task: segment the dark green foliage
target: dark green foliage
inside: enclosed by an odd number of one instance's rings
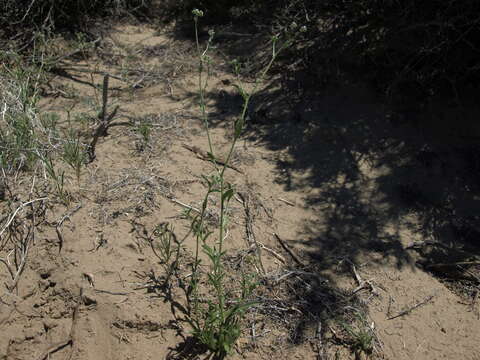
[[[165,2],[164,9],[165,16],[184,17],[190,19],[192,9],[197,8],[204,11],[205,15],[203,22],[209,23],[222,24],[227,23],[240,16],[246,13],[257,10],[262,7],[263,1],[247,0],[182,0],[172,1],[170,0]]]
[[[326,38],[334,50],[346,49],[358,62],[363,67],[372,71],[376,82],[391,93],[410,94],[416,100],[433,96],[455,93],[459,87],[473,81],[478,81],[479,73],[478,63],[480,52],[476,45],[480,40],[480,2],[475,0],[455,1],[421,1],[417,0],[395,1],[384,1],[374,0],[352,1],[321,1],[325,7],[317,11],[323,15],[327,9],[329,16],[335,23],[337,30],[327,29],[334,35]]]
[[[300,52],[288,58],[302,57],[304,69],[328,81],[331,75],[328,67],[341,65],[346,71],[367,76],[382,91],[390,97],[399,95],[416,100],[440,96],[460,96],[472,91],[472,86],[478,83],[480,72],[480,2],[476,0],[455,1],[385,0],[262,0],[258,1],[244,0],[184,0],[171,3],[170,7],[179,13],[188,14],[194,6],[204,10],[208,21],[222,23],[240,19],[242,24],[248,23],[270,28],[275,32],[294,21],[300,25],[307,25],[309,30]],[[311,83],[318,87],[319,82],[315,80]]]
[[[153,2],[150,0],[34,0],[4,0],[0,2],[0,26],[4,33],[0,35],[7,36],[16,34],[20,28],[22,31],[29,30],[63,30],[72,31],[85,30],[85,27],[88,23],[88,19],[109,15],[119,15],[128,13],[136,15],[140,15],[144,13],[151,7]]]
[[[172,20],[174,16],[186,15],[190,20],[190,12],[194,7],[205,11],[205,20],[211,23],[225,23],[237,20],[269,27],[274,31],[294,21],[309,28],[302,51],[295,55],[304,58],[302,64],[306,70],[321,69],[321,77],[328,81],[330,64],[340,62],[355,73],[365,74],[372,80],[388,95],[402,94],[415,99],[426,98],[442,94],[460,96],[473,90],[479,79],[480,2],[476,0],[453,1],[387,0],[166,0],[2,0],[0,4],[0,38],[9,39],[19,34],[20,28],[28,39],[28,34],[39,29],[61,31],[88,31],[89,20],[110,15],[163,16],[166,21]]]

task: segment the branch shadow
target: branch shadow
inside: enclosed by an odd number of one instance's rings
[[[416,101],[420,90],[413,85],[402,88],[402,84],[396,83],[398,101],[394,105],[378,94],[378,84],[393,81],[391,74],[380,80],[382,70],[367,68],[374,65],[352,61],[358,46],[372,45],[362,40],[365,35],[369,40],[377,35],[375,28],[357,26],[350,37],[347,26],[337,28],[314,39],[313,43],[319,45],[316,49],[312,46],[307,49],[309,57],[319,57],[311,68],[287,66],[292,60],[283,58],[275,71],[276,75],[255,98],[250,108],[244,137],[269,149],[288,152],[287,160],[276,160],[276,180],[287,191],[301,191],[309,194],[305,199],[305,207],[319,212],[316,218],[304,221],[303,230],[289,243],[302,245],[310,266],[318,272],[332,269],[344,258],[355,263],[392,264],[398,268],[407,267],[432,272],[432,264],[465,262],[480,256],[480,171],[480,130],[474,125],[480,109],[476,104],[461,107],[447,98],[436,102]],[[208,102],[213,105],[210,124],[214,127],[230,127],[232,118],[238,116],[242,100],[235,92],[222,89],[208,93]],[[259,51],[238,52],[238,42],[225,42],[227,57],[242,56],[250,58]],[[312,294],[325,294],[337,290],[335,279],[330,278],[330,287],[313,286]],[[308,310],[326,305],[303,293]],[[428,246],[410,247],[411,239],[421,240]],[[446,279],[452,275],[436,271],[435,276]],[[306,326],[299,324],[298,335],[301,339]],[[334,302],[341,304],[342,296],[333,296]],[[328,313],[335,314],[342,309],[340,305]],[[330,46],[320,43],[329,39]]]
[[[307,249],[304,255],[316,272],[332,270],[343,258],[357,264],[368,262],[376,266],[393,265],[399,268],[408,266],[417,271],[427,271],[443,281],[464,280],[465,268],[445,271],[434,266],[439,263],[467,262],[480,256],[478,237],[480,233],[480,178],[480,144],[470,141],[463,141],[461,135],[451,136],[453,128],[460,124],[447,117],[443,122],[438,121],[442,108],[433,112],[412,114],[393,111],[377,97],[369,86],[357,81],[339,84],[322,89],[314,89],[299,102],[288,100],[289,89],[274,81],[260,93],[252,107],[244,137],[273,150],[288,151],[288,160],[276,160],[277,173],[276,180],[287,191],[310,192],[305,201],[305,207],[319,212],[315,219],[304,221],[303,231],[288,243]],[[297,323],[295,342],[305,338],[306,329],[321,317],[315,309],[325,307],[326,301],[317,301],[318,294],[327,294],[336,289],[336,279],[331,277],[328,287],[314,286],[311,293],[302,295],[305,302],[305,313],[311,314]],[[223,91],[209,95],[215,109],[211,115],[213,126],[229,127],[232,120],[224,120],[238,115],[232,108],[242,102],[238,95]],[[327,317],[334,318],[347,307],[340,296],[335,296]],[[411,240],[420,240],[429,246],[410,247]],[[468,278],[470,285],[478,286],[478,276]],[[464,120],[461,126],[468,125]]]

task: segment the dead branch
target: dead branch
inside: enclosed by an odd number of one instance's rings
[[[173,198],[169,200],[187,209],[192,210],[198,213],[200,213],[202,212],[198,209],[194,207],[184,203],[174,198]]]
[[[305,275],[314,277],[318,277],[318,275],[313,273],[298,271],[296,271],[288,270],[280,274],[275,274],[268,276],[276,283],[278,283],[288,278],[289,277],[296,275]]]
[[[84,50],[83,48],[78,48],[66,54],[60,56],[53,60],[49,62],[49,65],[54,65],[61,62],[66,59]],[[92,45],[94,45],[100,42],[101,38],[100,37],[90,43]]]
[[[378,291],[375,288],[370,280],[363,280],[357,271],[355,266],[352,262],[351,264],[351,268],[358,285],[354,290],[353,289],[352,295],[357,293],[358,292],[363,289],[370,289],[371,291],[374,295],[378,295]]]
[[[273,233],[274,237],[275,237],[282,247],[292,258],[296,263],[302,267],[304,267],[305,266],[302,261],[298,258],[288,246],[278,235],[279,234]]]
[[[70,210],[65,213],[60,220],[56,222],[56,226],[58,227],[62,226],[64,221],[68,219],[73,215],[79,210],[81,209],[83,205],[82,204],[78,204],[77,206]]]
[[[403,311],[402,311],[395,315],[389,317],[386,319],[390,320],[403,316],[404,316],[410,313],[414,310],[422,306],[427,304],[429,302],[434,298],[434,295],[431,295],[427,297],[422,301]]]
[[[132,293],[130,292],[114,292],[106,290],[99,289],[95,289],[93,290],[97,293],[103,293],[111,295],[126,296]]]
[[[461,262],[449,263],[445,263],[431,264],[426,266],[427,269],[435,268],[450,267],[463,266],[480,265],[480,261],[469,261],[465,262]]]
[[[19,206],[11,216],[7,223],[2,231],[2,233],[8,228],[9,228],[19,211],[28,205],[31,207],[32,214],[31,219],[31,225],[27,227],[27,234],[17,241],[14,245],[14,249],[9,254],[5,260],[0,258],[0,262],[5,265],[12,279],[12,283],[10,285],[6,285],[8,291],[13,292],[17,286],[20,278],[24,270],[26,263],[31,243],[35,243],[35,233],[36,223],[35,210],[33,204],[35,201],[44,200],[47,198],[42,198],[40,199],[35,199],[27,202]],[[14,264],[10,264],[9,256],[13,253],[14,255]]]
[[[56,232],[59,242],[59,253],[60,253],[63,247],[64,241],[62,234],[60,230],[65,220],[68,219],[82,207],[82,203],[76,206],[76,207],[69,211],[64,215],[63,215],[61,219],[56,222],[55,228]]]
[[[286,262],[285,258],[273,250],[267,247],[261,243],[259,242],[257,242],[259,247],[260,247],[267,252],[268,252],[274,256],[276,258],[284,264],[286,264]]]
[[[20,205],[14,212],[10,217],[6,224],[0,232],[0,237],[2,236],[5,231],[10,225],[15,217],[16,217],[17,213],[26,206],[38,201],[41,201],[48,200],[48,197],[44,197],[42,198],[34,199]]]
[[[244,174],[243,171],[232,165],[228,164],[224,161],[220,159],[214,158],[209,154],[203,150],[198,147],[194,146],[190,146],[186,144],[182,144],[183,147],[197,155],[198,158],[205,161],[208,161],[221,166],[226,166],[226,167],[236,171],[241,174]]]
[[[287,200],[280,197],[279,196],[278,200],[283,202],[290,206],[294,207],[297,206],[293,203]]]
[[[437,242],[430,240],[427,240],[423,241],[414,241],[408,244],[405,248],[406,250],[409,249],[417,249],[421,248],[425,246],[432,245],[436,245],[437,243]]]
[[[91,163],[95,158],[95,150],[99,137],[106,136],[107,130],[111,122],[115,116],[120,106],[116,106],[112,112],[107,116],[108,104],[108,92],[109,74],[105,74],[103,82],[102,105],[102,111],[99,116],[101,119],[100,123],[94,131],[93,138],[87,150],[88,156],[88,162]]]
[[[240,192],[237,193],[243,202],[244,209],[245,215],[245,229],[248,242],[250,246],[254,246],[258,262],[261,270],[264,275],[265,273],[265,269],[263,264],[261,251],[262,247],[257,242],[253,227],[253,223],[254,217],[251,211],[250,202],[251,204],[251,199],[249,194],[244,194]]]

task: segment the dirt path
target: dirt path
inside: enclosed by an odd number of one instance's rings
[[[183,315],[165,300],[167,292],[156,288],[151,278],[162,270],[144,237],[160,223],[171,222],[180,236],[187,232],[189,224],[183,215],[186,205],[199,208],[205,189],[199,175],[212,172],[212,164],[198,157],[181,144],[208,150],[193,98],[195,80],[191,63],[172,61],[186,45],[147,28],[127,26],[116,29],[111,36],[111,50],[119,51],[119,55],[97,60],[102,68],[113,73],[133,67],[135,62],[122,63],[128,54],[140,53],[148,72],[141,74],[130,69],[137,89],[112,78],[112,102],[120,104],[119,115],[105,137],[97,144],[95,161],[84,171],[79,185],[72,179],[69,186],[75,198],[68,209],[56,207],[48,211],[48,220],[53,223],[76,208],[61,229],[63,245],[59,253],[58,236],[53,228],[45,227],[39,235],[20,283],[18,295],[0,294],[0,359],[35,359],[51,344],[64,340],[70,332],[73,309],[80,303],[73,346],[67,346],[51,355],[51,359],[67,358],[72,353],[72,359],[156,359],[188,357],[188,328],[181,320]],[[421,239],[416,218],[411,215],[386,217],[391,209],[379,184],[389,169],[362,160],[352,153],[348,164],[360,170],[355,178],[346,172],[327,178],[329,162],[326,144],[348,140],[340,129],[326,127],[321,139],[311,139],[315,144],[311,153],[305,153],[305,161],[322,162],[320,167],[298,166],[289,149],[302,147],[285,124],[287,146],[279,150],[260,140],[261,129],[250,134],[235,150],[233,165],[242,171],[227,170],[227,177],[242,195],[231,207],[232,223],[226,249],[233,258],[249,247],[244,206],[247,198],[252,207],[252,229],[257,242],[271,250],[262,252],[263,267],[268,275],[286,268],[281,259],[297,267],[274,234],[283,239],[303,263],[314,263],[319,275],[333,287],[364,304],[369,311],[361,314],[377,337],[374,356],[389,359],[480,359],[480,324],[477,304],[472,308],[433,277],[415,266],[415,253],[404,248],[413,241]],[[232,358],[261,359],[285,358],[300,359],[353,359],[354,355],[340,341],[339,322],[320,316],[317,324],[299,324],[293,331],[303,331],[302,339],[292,335],[292,329],[276,320],[256,323],[256,333],[246,329]],[[76,73],[77,82],[59,78],[54,82],[75,95],[73,99],[42,99],[42,109],[63,114],[74,103],[73,112],[93,112],[89,105],[98,95],[88,83],[93,79],[86,73]],[[228,144],[230,116],[211,130],[219,152],[224,154]],[[209,88],[217,94],[230,94],[233,90],[227,85],[230,76],[218,68]],[[308,300],[311,306],[324,306],[312,300],[330,296],[321,287],[312,289]],[[314,333],[318,324],[324,325],[321,332],[330,345],[319,346]],[[144,140],[138,127],[142,120],[151,124],[148,142]],[[361,280],[371,282],[352,296],[359,284],[352,273],[353,263]],[[176,287],[170,297],[182,304],[182,293]],[[336,100],[332,97],[316,111],[327,111]],[[273,285],[268,296],[280,299],[281,294]],[[286,310],[285,319],[302,311],[293,308]],[[370,111],[375,105],[374,100],[364,97]],[[211,101],[211,112],[218,114],[218,105]],[[193,251],[194,244],[190,239],[184,246]],[[320,172],[325,173],[321,181],[313,181]],[[317,308],[314,313],[322,314],[330,309]],[[101,76],[93,76],[94,83],[101,84]],[[356,204],[349,202],[354,195]]]

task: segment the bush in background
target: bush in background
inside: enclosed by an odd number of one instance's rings
[[[110,16],[117,16],[129,14],[136,16],[144,16],[153,4],[153,0],[4,0],[0,2],[0,38],[9,40],[22,38],[25,42],[32,38],[32,34],[38,31],[87,31],[90,24],[89,20],[101,17]]]

